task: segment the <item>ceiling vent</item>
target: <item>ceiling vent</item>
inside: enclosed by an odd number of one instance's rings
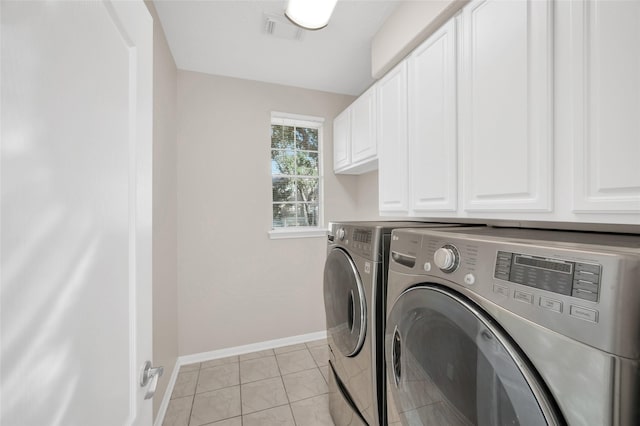
[[[291,23],[284,15],[282,16],[264,13],[264,30],[265,34],[279,38],[293,40],[302,40],[304,35],[304,30],[301,28]]]

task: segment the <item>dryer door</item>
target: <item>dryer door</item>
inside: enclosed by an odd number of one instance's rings
[[[324,273],[324,297],[327,322],[327,331],[331,336],[337,347],[344,356],[354,356],[358,353],[364,342],[366,330],[366,300],[363,285],[356,267],[353,261],[345,251],[339,248],[331,249],[327,257]]]
[[[526,358],[494,320],[472,302],[449,289],[433,285],[426,285],[408,289],[398,298],[388,317],[385,339],[388,385],[391,396],[405,425],[555,425],[563,422],[545,386]]]

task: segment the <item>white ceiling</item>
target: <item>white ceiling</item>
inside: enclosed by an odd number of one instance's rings
[[[320,31],[304,31],[301,40],[286,39],[267,35],[264,29],[264,13],[282,16],[286,5],[286,0],[237,0],[233,1],[211,0],[205,1],[183,0],[153,0],[178,68],[180,69],[352,95],[360,95],[373,81],[371,74],[371,40],[386,18],[397,6],[399,0],[339,0],[328,26]]]

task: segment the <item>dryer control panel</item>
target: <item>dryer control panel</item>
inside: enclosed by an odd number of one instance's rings
[[[331,245],[337,245],[348,249],[351,254],[356,254],[372,261],[380,261],[379,256],[380,244],[379,242],[381,230],[371,227],[361,226],[355,223],[351,224],[336,223],[331,225],[328,236],[328,243]]]
[[[494,278],[574,297],[593,302],[597,302],[600,288],[601,265],[563,260],[503,251],[498,251],[494,271]]]

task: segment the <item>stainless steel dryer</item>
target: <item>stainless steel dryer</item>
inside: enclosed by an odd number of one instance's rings
[[[390,237],[392,229],[407,227],[452,227],[456,224],[434,224],[415,222],[346,222],[342,223],[331,223],[328,238],[328,251],[324,274],[324,297],[326,313],[329,351],[329,401],[332,418],[337,426],[368,424],[372,426],[386,424],[384,389],[384,348],[383,344],[385,299]]]
[[[388,314],[385,337],[390,404],[398,410],[394,422],[413,426],[420,425],[474,424],[479,425],[633,425],[640,424],[638,401],[640,394],[640,236],[496,228],[472,229],[458,230],[397,230],[392,236],[388,289]]]

